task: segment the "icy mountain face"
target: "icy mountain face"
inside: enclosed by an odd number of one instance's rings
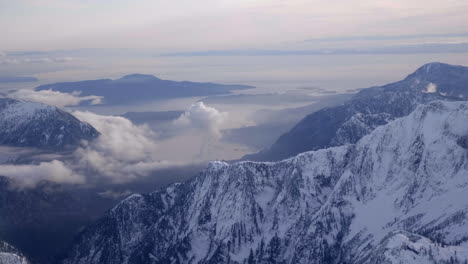
[[[468,99],[468,67],[450,65],[439,63],[431,63],[423,66],[403,80],[383,86],[367,88],[358,93],[353,99],[343,105],[331,108],[327,108],[309,115],[300,122],[290,131],[282,136],[268,149],[256,154],[246,156],[245,159],[274,161],[290,157],[302,152],[347,144],[353,144],[379,126],[385,124],[394,119],[408,115],[420,104],[424,104],[436,100],[458,101]]]
[[[23,256],[20,252],[10,245],[5,242],[1,241],[0,242],[0,264],[28,264],[30,263],[25,256]]]
[[[454,263],[468,259],[468,200],[463,198],[468,195],[468,103],[437,101],[418,108],[410,115],[378,128],[355,144],[304,153],[290,159],[274,163],[241,162],[231,165],[221,162],[213,162],[203,173],[184,184],[175,184],[163,190],[146,195],[134,195],[123,201],[97,223],[80,234],[63,263],[287,263],[419,263]]]
[[[0,98],[0,145],[36,147],[43,148],[61,148],[78,145],[81,140],[92,140],[100,134],[90,125],[80,121],[70,114],[55,107],[39,103],[30,102],[6,98]]]
[[[450,245],[442,245],[432,241],[424,237],[403,231],[397,231],[389,234],[374,250],[373,254],[366,263],[398,264],[403,263],[421,264],[434,263],[465,263],[468,258],[468,251],[466,246]]]

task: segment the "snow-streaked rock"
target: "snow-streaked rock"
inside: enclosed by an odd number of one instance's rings
[[[445,245],[434,242],[422,236],[403,231],[397,231],[391,233],[373,250],[373,254],[366,263],[395,264],[409,263],[416,264],[439,263],[441,264],[446,263],[465,263],[468,258],[468,246],[465,242],[463,245]]]
[[[442,263],[455,260],[465,263],[468,246],[468,199],[468,152],[463,140],[468,136],[468,103],[436,101],[418,108],[410,115],[377,128],[355,144],[303,153],[293,158],[274,163],[242,162],[231,165],[221,162],[212,162],[202,174],[183,184],[174,184],[165,189],[146,195],[133,195],[119,204],[97,223],[80,234],[63,263],[104,263],[413,263],[405,261],[414,257],[420,263]]]
[[[0,145],[4,145],[22,147],[57,148],[73,147],[79,144],[81,140],[91,140],[97,137],[99,134],[92,126],[79,120],[70,114],[55,107],[39,103],[25,101],[6,98],[0,98]]]
[[[0,264],[28,264],[30,263],[25,256],[12,246],[5,242],[1,241],[0,242]]]

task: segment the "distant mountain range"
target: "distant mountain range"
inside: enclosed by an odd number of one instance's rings
[[[82,232],[62,262],[66,264],[163,263],[229,263],[233,264],[248,263],[328,264],[335,263],[362,264],[369,263],[466,263],[468,259],[468,200],[463,198],[468,196],[468,103],[435,101],[418,107],[409,115],[377,128],[354,144],[303,153],[293,158],[277,162],[241,162],[230,165],[223,162],[212,162],[204,172],[183,184],[174,184],[164,189],[145,195],[132,195],[112,209],[99,221]],[[404,112],[409,105],[399,104]]]
[[[431,63],[423,66],[401,81],[381,86],[363,89],[349,101],[339,106],[322,109],[307,116],[288,132],[284,134],[270,147],[258,153],[246,156],[242,159],[248,160],[275,161],[294,156],[302,152],[347,144],[353,144],[379,126],[383,125],[396,118],[405,116],[412,112],[418,105],[437,100],[459,101],[468,99],[468,67],[451,65],[440,63]]]
[[[227,85],[212,83],[201,83],[185,81],[173,81],[160,79],[151,75],[134,74],[128,75],[116,80],[106,79],[58,83],[43,85],[36,88],[37,91],[44,90],[51,90],[66,93],[80,92],[82,96],[92,95],[103,96],[105,104],[123,104],[162,99],[166,99],[197,96],[203,96],[228,94],[235,90],[251,89],[255,87],[244,85],[236,85],[238,84]]]
[[[79,120],[72,115],[56,107],[43,104],[6,98],[0,98],[0,145],[14,146],[19,147],[33,147],[55,149],[63,149],[77,146],[83,140],[92,140],[98,136],[99,132],[90,125]]]

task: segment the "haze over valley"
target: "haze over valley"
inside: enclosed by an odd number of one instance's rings
[[[74,0],[0,1],[0,213],[0,264],[335,264],[468,263],[468,32],[463,30],[468,22],[468,2],[461,0],[331,1],[315,0],[169,1],[152,0],[80,1]]]

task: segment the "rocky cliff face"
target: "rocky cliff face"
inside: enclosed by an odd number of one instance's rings
[[[468,99],[468,67],[450,65],[439,63],[431,63],[423,66],[403,80],[401,81],[382,86],[365,89],[360,92],[351,100],[340,106],[324,109],[307,116],[290,131],[283,135],[269,148],[259,153],[245,156],[249,160],[274,161],[294,156],[302,152],[347,144],[353,144],[379,126],[385,124],[394,119],[408,115],[420,104],[424,104],[435,100],[458,101]]]
[[[468,103],[436,101],[419,107],[410,115],[375,129],[356,143],[301,154],[293,158],[274,163],[242,162],[231,165],[221,162],[214,162],[201,174],[184,184],[174,184],[165,189],[146,195],[134,195],[123,201],[98,222],[80,234],[63,263],[288,263],[462,263],[468,259],[468,202],[465,198],[468,194]]]
[[[42,104],[6,98],[0,98],[0,145],[4,145],[22,147],[31,147],[59,149],[76,146],[83,140],[92,140],[100,134],[92,126],[79,120],[70,114],[55,107]]]

